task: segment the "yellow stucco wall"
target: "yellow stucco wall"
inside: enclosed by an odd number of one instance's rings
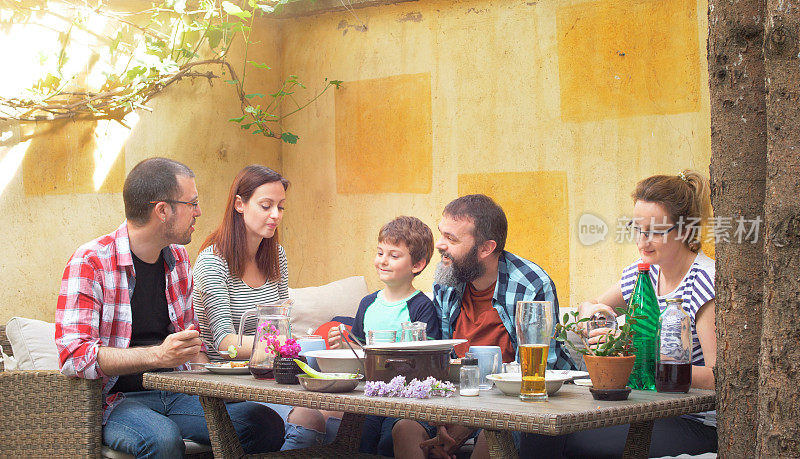
[[[81,244],[115,229],[125,219],[121,191],[125,175],[138,161],[153,156],[165,156],[185,163],[194,170],[203,213],[198,220],[192,243],[187,246],[191,257],[195,257],[201,242],[219,222],[230,185],[236,173],[246,164],[259,163],[281,170],[280,142],[244,133],[227,119],[238,116],[238,105],[232,87],[217,80],[211,87],[205,79],[181,81],[148,103],[154,112],[141,112],[139,121],[130,132],[125,128],[96,129],[94,123],[65,123],[64,127],[18,146],[12,144],[0,149],[0,161],[5,165],[20,164],[0,196],[0,301],[0,324],[16,315],[52,321],[62,272],[70,255]],[[265,92],[279,86],[280,25],[277,21],[258,21],[258,31],[253,37],[260,45],[250,49],[249,59],[272,64],[273,71],[248,70],[247,90]],[[110,160],[105,178],[97,192],[94,176],[104,159]],[[23,126],[22,135],[34,129],[49,130],[51,123],[41,123],[37,126]],[[0,47],[5,47],[14,37],[0,36]],[[242,49],[235,47],[233,58],[236,63]],[[11,161],[21,154],[20,161]]]
[[[237,113],[228,85],[197,81],[180,83],[151,102],[155,112],[146,113],[118,148],[118,134],[73,125],[48,149],[45,144],[24,157],[0,199],[0,323],[15,315],[51,320],[63,265],[77,245],[115,228],[123,219],[121,179],[141,158],[162,154],[186,162],[197,174],[203,212],[189,250],[193,258],[203,238],[217,225],[231,179],[242,166],[256,161],[281,170],[292,182],[281,237],[289,259],[291,287],[317,285],[351,275],[365,275],[371,290],[381,288],[371,265],[379,226],[398,215],[415,215],[435,229],[444,206],[461,193],[481,191],[493,195],[508,211],[510,222],[508,248],[545,266],[556,281],[563,307],[595,295],[617,280],[622,267],[637,257],[634,245],[614,242],[618,218],[631,214],[630,192],[636,180],[655,173],[676,173],[687,166],[707,173],[710,155],[710,128],[706,57],[706,0],[612,0],[468,1],[425,0],[277,21],[258,21],[250,56],[273,65],[273,71],[249,76],[253,87],[274,88],[280,76],[299,75],[311,92],[322,88],[324,77],[346,81],[338,94],[332,90],[286,121],[286,128],[301,137],[295,146],[246,135],[226,120]],[[578,235],[578,221],[588,212],[607,223],[606,239],[588,247]],[[428,267],[415,282],[419,289],[430,291],[434,270]],[[98,191],[96,166],[105,166]],[[3,150],[0,160],[18,151]]]
[[[638,179],[657,173],[676,173],[687,167],[707,172],[710,156],[710,128],[706,57],[707,3],[703,0],[619,0],[463,1],[427,0],[286,20],[281,64],[285,75],[300,73],[308,83],[328,77],[345,80],[342,91],[350,91],[368,83],[413,75],[430,75],[430,120],[397,108],[393,115],[404,123],[415,117],[410,133],[431,131],[431,161],[410,172],[403,165],[394,176],[371,174],[369,167],[359,171],[360,192],[344,192],[336,172],[342,157],[363,156],[363,165],[375,160],[375,150],[390,167],[404,155],[419,155],[419,148],[399,148],[394,159],[382,149],[397,134],[391,129],[371,129],[369,148],[355,149],[356,141],[344,146],[339,142],[343,97],[328,93],[289,121],[290,129],[305,131],[298,146],[282,146],[283,169],[294,184],[282,233],[290,264],[291,286],[316,285],[354,274],[366,275],[370,289],[381,288],[371,264],[379,226],[399,214],[415,215],[435,229],[445,204],[463,192],[482,191],[495,195],[507,209],[510,221],[508,248],[547,267],[557,283],[562,307],[597,295],[618,279],[623,266],[638,257],[634,244],[615,242],[618,218],[631,214],[630,192]],[[606,239],[590,246],[582,244],[577,224],[584,213],[590,213],[607,223]],[[369,185],[370,180],[417,183],[428,172],[432,191]],[[415,282],[421,290],[430,290],[434,270],[426,269]],[[385,105],[388,99],[381,91],[372,91],[373,104]]]

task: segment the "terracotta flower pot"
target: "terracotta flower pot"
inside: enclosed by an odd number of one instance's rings
[[[606,390],[613,389],[624,389],[628,382],[635,360],[635,355],[615,357],[585,355],[584,358],[592,383],[594,389]]]
[[[292,358],[279,357],[274,360],[273,367],[273,373],[276,382],[280,384],[300,384],[296,375],[303,373],[302,371]],[[298,357],[299,360],[306,362],[305,357]]]

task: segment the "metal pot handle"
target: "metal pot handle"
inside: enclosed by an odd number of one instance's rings
[[[389,369],[392,364],[404,364],[408,365],[412,369],[414,369],[416,361],[412,359],[408,358],[389,358],[384,360],[384,367]]]

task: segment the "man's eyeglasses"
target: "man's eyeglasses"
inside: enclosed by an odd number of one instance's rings
[[[641,226],[635,225],[633,221],[627,222],[628,229],[632,231],[635,237],[642,236],[646,239],[649,240],[656,236],[660,236],[664,240],[669,233],[679,227],[678,223],[673,225],[667,229],[661,230],[650,230],[648,231],[642,230]]]
[[[199,206],[199,200],[191,201],[169,200],[159,200],[157,201],[150,201],[149,204],[156,204],[160,202],[163,202],[177,204],[184,204],[192,206],[193,210],[197,209]]]

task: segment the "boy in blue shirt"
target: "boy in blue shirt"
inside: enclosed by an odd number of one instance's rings
[[[385,288],[363,298],[360,303],[351,332],[354,337],[366,342],[366,336],[370,330],[396,330],[399,341],[402,321],[426,322],[426,334],[429,339],[441,339],[441,320],[431,300],[413,286],[413,280],[429,264],[434,248],[433,231],[424,223],[415,217],[401,216],[384,225],[379,232],[377,250],[374,264],[379,279],[385,284]],[[369,415],[365,418],[360,448],[361,452],[392,457],[393,451],[391,429],[397,419]],[[331,348],[340,348],[342,338],[338,329],[334,328],[329,331],[328,342]]]
[[[426,323],[426,336],[431,339],[441,339],[441,321],[431,300],[423,293],[413,286],[413,279],[424,270],[431,258],[433,251],[433,233],[427,225],[415,217],[401,216],[384,225],[379,232],[377,252],[374,263],[379,279],[385,284],[385,288],[364,297],[360,303],[351,332],[353,336],[365,343],[367,333],[371,330],[396,330],[399,341],[401,330],[401,323],[406,321]],[[332,328],[328,336],[328,342],[331,349],[341,347],[341,336],[338,329]]]

